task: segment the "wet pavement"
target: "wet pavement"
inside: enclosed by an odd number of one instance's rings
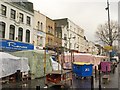
[[[108,83],[104,83],[104,81],[102,79],[102,74],[101,77],[101,87],[104,88],[115,88],[113,89],[118,88],[119,88],[119,71],[120,65],[119,63],[115,69],[115,70],[114,74],[112,71],[110,74],[107,74],[110,76],[110,80],[108,81],[106,82]],[[98,78],[94,80],[94,84],[95,88],[98,88],[99,86],[99,79]]]
[[[36,86],[40,86],[40,88],[44,88],[45,87],[44,80],[45,82],[45,78],[39,78],[41,79],[37,79],[21,82],[17,83],[13,83],[7,84],[2,85],[3,90],[6,88],[28,88],[31,89],[29,88],[36,89]],[[119,88],[120,86],[120,77],[119,79],[120,71],[119,73],[120,69],[120,65],[119,63],[115,70],[115,71],[114,75],[113,73],[110,73],[110,81],[104,84],[102,80],[101,78],[101,87],[104,88]],[[76,78],[73,74],[73,86],[72,84],[71,88],[88,88],[86,89],[88,90],[88,89],[91,90],[91,78],[90,77],[85,79]],[[99,88],[99,78],[98,75],[96,79],[94,77],[94,88]],[[54,90],[59,87],[57,86],[55,86],[50,89]]]
[[[45,82],[45,78],[41,78],[39,79],[30,80],[26,81],[17,83],[13,83],[7,84],[2,85],[2,88],[36,88],[36,86],[40,86],[40,88],[44,88],[45,87],[44,80]]]

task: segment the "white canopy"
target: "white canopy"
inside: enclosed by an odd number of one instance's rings
[[[29,71],[28,60],[27,58],[23,57],[17,57],[12,55],[8,53],[2,52],[0,52],[0,57],[1,55],[0,60],[0,78],[8,76],[15,73],[17,70],[21,70],[21,72],[25,72]]]

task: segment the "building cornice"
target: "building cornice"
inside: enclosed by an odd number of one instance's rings
[[[34,11],[33,13],[20,7],[13,4],[9,2],[4,2],[18,9],[31,15],[34,16]]]

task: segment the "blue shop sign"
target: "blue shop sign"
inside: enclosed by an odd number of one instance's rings
[[[9,50],[34,50],[34,45],[26,43],[13,41],[11,40],[0,40],[0,49],[1,47],[4,51],[4,49]]]

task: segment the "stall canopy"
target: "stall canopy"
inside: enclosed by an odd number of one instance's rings
[[[23,51],[19,51],[10,53],[16,56],[20,56],[19,57],[23,56],[28,58],[28,62],[30,69],[31,79],[39,78],[44,76],[44,50],[27,50]],[[47,53],[46,54],[46,73],[47,73],[52,71],[52,64],[50,58],[51,55]]]
[[[109,57],[104,56],[94,55],[87,53],[74,53],[74,54],[72,57],[70,53],[67,54],[64,54],[64,61],[63,67],[66,69],[70,69],[71,67],[71,62],[80,62],[89,63],[93,64],[93,69],[96,65],[97,67],[103,59],[107,59]],[[61,61],[61,58],[63,58],[62,56],[59,57]]]
[[[0,60],[0,78],[8,76],[13,74],[18,70],[20,70],[22,72],[28,72],[29,71],[28,60],[27,58],[23,57],[17,57],[12,55],[8,53],[2,52],[0,52],[0,57],[1,55]]]

